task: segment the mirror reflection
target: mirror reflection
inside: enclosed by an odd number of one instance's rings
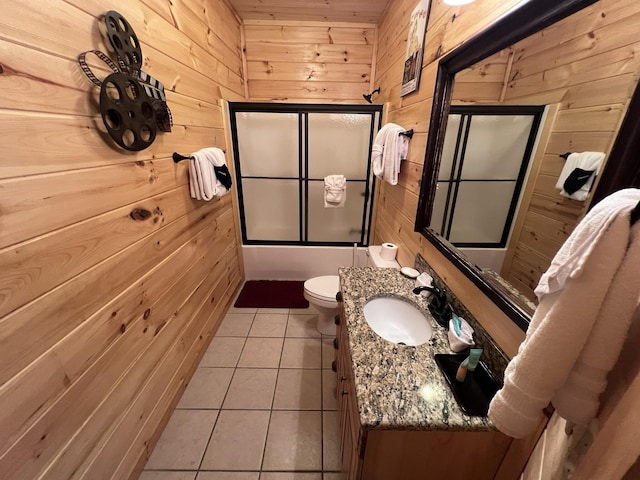
[[[436,189],[428,227],[451,244],[501,290],[513,291],[515,299],[535,309],[533,290],[559,248],[585,213],[591,200],[578,201],[562,196],[556,186],[565,161],[562,154],[587,151],[609,153],[635,87],[640,62],[634,52],[640,40],[617,32],[634,30],[631,22],[621,15],[621,7],[612,1],[600,1],[456,74],[439,168],[431,172]]]
[[[480,249],[504,250],[511,228],[513,216],[527,172],[543,109],[539,107],[498,107],[490,106],[462,107],[452,106],[448,119],[430,226],[456,247],[466,247],[464,251],[476,263],[487,263]],[[502,262],[493,261],[492,266]],[[477,260],[472,257],[477,253]]]

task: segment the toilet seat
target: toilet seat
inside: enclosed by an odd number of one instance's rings
[[[318,303],[324,306],[325,303],[327,307],[337,307],[336,295],[339,290],[339,276],[334,275],[315,277],[304,282],[304,293],[309,301],[311,297]]]

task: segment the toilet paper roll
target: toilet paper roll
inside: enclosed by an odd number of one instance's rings
[[[395,260],[397,253],[398,248],[395,244],[389,243],[382,243],[380,255],[383,260],[391,261]]]

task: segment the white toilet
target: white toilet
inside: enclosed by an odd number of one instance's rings
[[[323,335],[335,336],[336,332],[336,328],[334,320],[338,312],[338,304],[336,299],[336,295],[339,290],[339,278],[336,274],[311,278],[304,283],[304,296],[309,302],[319,313],[316,329]],[[400,265],[394,260],[391,261],[382,259],[380,255],[381,246],[371,246],[367,248],[367,266],[377,268],[394,268],[399,269]]]

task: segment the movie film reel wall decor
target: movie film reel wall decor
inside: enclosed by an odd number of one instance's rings
[[[108,50],[116,56],[117,64],[106,54],[98,50],[90,50],[79,54],[78,61],[84,73],[100,90],[100,111],[106,130],[115,143],[126,150],[135,151],[143,150],[152,144],[156,137],[157,132],[170,132],[173,124],[170,110],[167,104],[163,84],[147,73],[141,70],[143,59],[139,41],[132,27],[122,15],[115,11],[108,11],[99,20],[99,29],[103,36]],[[88,54],[92,54],[105,63],[112,72],[100,81],[88,66],[86,58]]]

